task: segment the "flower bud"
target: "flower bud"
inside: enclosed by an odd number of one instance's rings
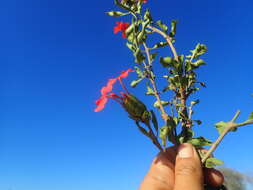
[[[136,121],[140,121],[144,123],[148,123],[150,119],[150,114],[147,110],[146,106],[139,100],[134,96],[130,94],[124,94],[124,97],[122,105],[126,111],[129,115],[129,117]]]

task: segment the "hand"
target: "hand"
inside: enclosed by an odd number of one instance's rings
[[[223,175],[218,171],[214,169],[203,169],[198,155],[194,147],[190,144],[181,144],[177,150],[174,146],[169,148],[164,152],[159,153],[157,157],[154,160],[149,171],[143,181],[139,189],[140,190],[204,190],[204,182],[214,187],[221,186],[224,180]]]

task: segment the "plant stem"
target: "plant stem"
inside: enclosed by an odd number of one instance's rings
[[[155,96],[159,104],[160,109],[162,114],[162,118],[163,118],[166,123],[167,121],[169,116],[168,115],[165,111],[164,106],[162,104],[160,96],[158,92],[157,86],[154,78],[151,74],[150,76],[148,76],[149,79],[153,87],[154,93]],[[144,43],[143,43],[147,57],[149,66],[153,65],[152,64],[150,56],[150,53],[148,48],[146,44]]]
[[[150,139],[152,140],[153,144],[157,146],[157,148],[161,151],[163,151],[163,149],[158,140],[157,139],[157,138],[153,132],[153,131],[149,123],[145,125],[148,127],[150,135]]]
[[[237,124],[238,123],[234,123],[236,119],[237,119],[240,114],[240,111],[238,110],[233,118],[224,129],[224,130],[218,138],[212,145],[211,147],[202,159],[202,163],[204,163],[211,155],[216,149],[228,132],[232,130],[231,129],[238,127],[244,126],[246,125],[253,124],[253,120],[248,120],[244,122]]]
[[[172,51],[173,54],[176,61],[178,62],[178,57],[175,47],[174,47],[172,42],[171,37],[164,32],[155,27],[154,27],[150,25],[147,26],[147,27],[155,32],[159,34],[165,38]]]

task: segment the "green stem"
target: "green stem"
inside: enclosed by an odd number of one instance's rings
[[[229,132],[234,128],[235,128],[247,125],[253,124],[253,120],[248,120],[244,122],[237,124],[238,123],[234,123],[236,119],[237,119],[240,114],[240,111],[238,110],[233,118],[224,129],[224,130],[214,143],[213,143],[211,147],[202,159],[202,163],[204,163],[212,154],[216,149],[223,139],[227,134]]]

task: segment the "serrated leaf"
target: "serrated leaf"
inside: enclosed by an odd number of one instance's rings
[[[203,137],[199,137],[197,138],[193,138],[188,141],[188,143],[190,143],[195,146],[198,147],[209,146],[213,143],[211,141]]]
[[[208,158],[205,163],[205,167],[208,168],[212,168],[218,165],[222,165],[224,162],[215,158]]]
[[[106,12],[106,14],[113,17],[117,17],[124,16],[130,13],[126,12],[128,13],[124,13],[119,11],[109,11],[111,12]]]
[[[152,118],[152,122],[154,127],[157,132],[158,132],[158,127],[159,129],[158,124],[158,122],[155,114],[153,110],[150,111]]]
[[[147,90],[146,95],[155,95],[155,93],[153,89],[149,86],[147,86]]]
[[[140,79],[132,81],[130,85],[131,85],[131,87],[135,88],[143,79],[144,78],[140,78]]]
[[[161,20],[158,20],[156,23],[163,31],[167,33],[168,29],[168,27],[164,24],[163,24]]]
[[[222,134],[225,128],[228,124],[227,122],[221,121],[217,123],[216,122],[215,126],[219,133],[220,134]]]
[[[252,112],[249,117],[248,120],[253,120],[253,112]]]
[[[164,107],[165,106],[169,105],[169,101],[161,101],[161,103]],[[160,108],[160,105],[158,101],[157,100],[154,104],[154,107],[159,108]]]

